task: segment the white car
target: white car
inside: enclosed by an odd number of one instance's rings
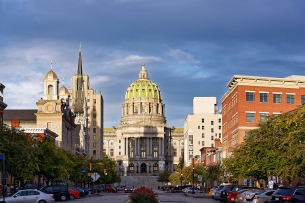
[[[51,194],[47,194],[38,190],[34,189],[30,189],[28,190],[20,190],[14,194],[9,196],[5,197],[5,202],[8,203],[17,203],[21,202],[32,203],[54,203],[55,201],[54,196]],[[3,196],[1,199],[0,197],[0,202],[2,202],[4,201]]]
[[[201,193],[201,191],[197,188],[193,187],[195,188],[188,187],[190,188],[186,188],[185,192],[188,193],[192,193],[194,190],[194,193]]]

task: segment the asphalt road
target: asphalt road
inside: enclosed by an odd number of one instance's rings
[[[157,190],[156,191],[158,194],[158,199],[159,199],[161,203],[200,203],[204,202],[205,203],[219,203],[219,202],[212,199],[211,198],[203,197],[203,195],[199,196],[198,195],[196,196],[201,198],[195,198],[191,196],[186,196],[182,194],[178,193],[170,193]],[[121,191],[117,193],[102,193],[102,196],[98,195],[89,195],[84,198],[77,199],[73,201],[65,201],[68,203],[98,203],[102,202],[121,203],[126,203],[128,200],[128,193],[126,194]]]

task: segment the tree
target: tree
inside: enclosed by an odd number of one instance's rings
[[[170,172],[166,170],[162,172],[161,172],[158,177],[157,180],[159,182],[166,182],[166,183],[170,181],[170,178],[171,172]]]

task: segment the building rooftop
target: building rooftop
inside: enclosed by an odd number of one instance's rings
[[[36,116],[35,113],[37,113],[37,109],[5,109],[3,113],[3,120],[10,120],[14,119],[27,120],[36,120]]]

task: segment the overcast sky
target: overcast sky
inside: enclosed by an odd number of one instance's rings
[[[305,75],[305,0],[257,0],[253,1],[237,0],[155,0],[151,1],[141,0],[54,0],[50,1],[34,0],[0,0],[0,82],[6,86],[4,93],[4,102],[8,104],[7,109],[36,109],[36,102],[43,96],[43,80],[50,67],[50,62],[53,61],[53,70],[60,79],[60,87],[64,84],[67,88],[71,88],[71,77],[77,70],[79,44],[82,43],[83,73],[90,76],[91,88],[103,94],[105,106],[104,113],[105,127],[118,126],[121,116],[121,106],[124,102],[125,93],[129,85],[137,79],[141,66],[141,60],[145,58],[145,65],[150,79],[158,85],[162,93],[167,122],[170,126],[183,127],[183,122],[187,114],[192,114],[192,97],[203,97],[216,96],[219,104],[221,98],[227,90],[226,86],[233,75],[246,75],[276,77],[286,77],[290,75]]]

